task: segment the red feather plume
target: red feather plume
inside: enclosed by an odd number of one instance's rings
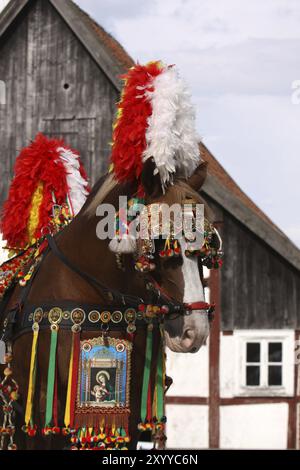
[[[114,172],[116,177],[119,182],[123,182],[139,180],[141,175],[143,163],[142,158],[143,153],[146,147],[146,130],[148,127],[148,120],[152,113],[152,107],[144,92],[145,88],[152,91],[151,86],[152,80],[162,72],[162,66],[160,62],[153,62],[144,66],[138,65],[130,69],[128,73],[122,77],[125,82],[121,100],[118,106],[118,116],[115,125],[113,135],[113,143],[111,159],[114,166]]]

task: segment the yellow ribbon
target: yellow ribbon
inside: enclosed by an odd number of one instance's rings
[[[39,213],[40,207],[43,201],[44,193],[44,187],[42,182],[39,182],[35,191],[32,197],[30,212],[28,222],[28,233],[29,243],[30,245],[34,243],[35,243],[35,233],[39,225],[39,218],[40,220]]]
[[[70,412],[71,399],[72,381],[73,360],[73,357],[74,341],[72,341],[71,352],[69,368],[68,379],[67,395],[66,402],[65,413],[64,420],[65,426],[67,429],[70,425],[70,417],[71,419]]]
[[[30,423],[32,416],[33,402],[35,386],[36,370],[36,362],[37,344],[39,332],[39,327],[36,322],[33,327],[34,329],[32,345],[31,358],[30,367],[29,380],[27,400],[26,406],[25,417],[25,422],[28,427]]]

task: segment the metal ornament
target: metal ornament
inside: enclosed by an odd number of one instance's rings
[[[62,309],[58,307],[55,307],[51,309],[48,314],[48,319],[51,325],[51,326],[56,325],[56,326],[60,323],[62,319],[63,313]],[[39,319],[39,317],[40,311],[37,314]],[[34,312],[36,313],[39,309],[38,309]]]
[[[84,322],[86,317],[86,314],[84,310],[79,308],[75,308],[77,309],[73,309],[71,313],[71,320],[73,323],[72,330],[73,332],[77,332],[81,331],[81,326]]]
[[[100,312],[96,310],[91,310],[93,311],[89,312],[88,317],[89,321],[92,323],[96,323],[100,321]]]
[[[117,324],[121,322],[123,318],[123,316],[122,312],[118,311],[114,311],[112,314],[112,315],[111,319],[113,323]]]

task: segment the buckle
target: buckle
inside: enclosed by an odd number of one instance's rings
[[[71,321],[73,322],[72,331],[76,333],[77,332],[81,331],[81,326],[84,322],[86,318],[86,314],[84,310],[80,308],[76,308],[72,310],[71,315]]]

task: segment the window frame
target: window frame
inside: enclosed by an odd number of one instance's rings
[[[294,359],[295,333],[291,330],[282,331],[274,330],[247,330],[243,331],[235,332],[236,344],[236,365],[235,396],[294,396]],[[247,365],[256,365],[259,364],[260,370],[260,385],[246,385],[246,369]],[[268,371],[270,365],[278,365],[282,367],[282,385],[268,385]],[[282,355],[281,362],[273,362],[269,361],[268,352],[268,343],[282,343]],[[247,343],[260,343],[260,362],[247,362],[246,354],[247,352]]]

